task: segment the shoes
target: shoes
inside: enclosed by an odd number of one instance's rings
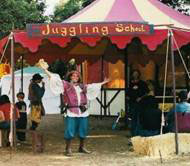
[[[71,149],[67,149],[65,152],[65,156],[71,157],[72,155],[73,157]]]
[[[79,148],[78,152],[81,153],[90,154],[91,152],[84,148],[80,147]]]

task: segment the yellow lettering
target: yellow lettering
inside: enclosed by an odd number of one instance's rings
[[[128,26],[126,26],[125,29],[126,32],[130,32],[130,27]]]
[[[116,32],[123,32],[124,31],[123,24],[116,24],[116,29],[115,27]]]
[[[130,26],[130,32],[135,32],[135,28],[131,25]]]
[[[66,27],[62,27],[60,30],[61,32],[62,37],[63,36],[67,36],[67,28]]]
[[[69,28],[70,36],[76,36],[76,28],[75,27],[71,27]]]
[[[46,28],[45,30],[42,30],[42,34],[45,35],[49,35],[50,31],[49,23],[48,25],[47,23]]]
[[[89,31],[88,32],[88,27],[85,27],[85,32],[88,33]]]
[[[141,31],[143,32],[147,31],[144,29],[144,25],[141,25]]]
[[[79,32],[82,33],[82,24],[79,24]]]
[[[135,32],[138,32],[139,30],[139,28],[137,27],[135,27]]]
[[[109,34],[109,31],[107,26],[103,26],[101,29],[102,35],[106,36],[107,35]]]
[[[92,32],[95,33],[99,33],[99,31],[98,26],[97,28],[96,26],[92,28]]]
[[[52,33],[54,34],[58,34],[59,33],[59,29],[56,27],[54,28],[52,28]]]

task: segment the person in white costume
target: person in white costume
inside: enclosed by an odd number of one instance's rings
[[[71,147],[71,140],[76,136],[74,135],[78,135],[80,139],[79,152],[84,153],[91,153],[86,149],[84,147],[84,141],[87,135],[88,131],[88,119],[89,113],[87,109],[87,101],[95,99],[99,94],[101,91],[101,86],[109,82],[109,79],[105,79],[103,82],[99,83],[87,84],[83,84],[81,81],[81,77],[79,72],[77,71],[73,71],[69,72],[67,76],[67,80],[61,80],[61,79],[58,74],[51,73],[48,69],[48,64],[42,59],[41,59],[38,64],[45,72],[48,76],[50,81],[50,87],[53,93],[58,94],[62,94],[63,96],[63,101],[66,106],[67,110],[66,112],[66,116],[64,120],[65,124],[64,137],[66,141],[66,150],[65,154],[68,156],[72,156]]]

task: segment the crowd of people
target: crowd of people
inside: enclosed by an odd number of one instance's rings
[[[183,113],[184,119],[185,120],[179,122],[178,131],[181,132],[183,131],[190,132],[190,126],[188,120],[190,120],[190,118],[188,119],[185,117],[189,116],[190,110],[190,103],[188,103],[188,95],[187,91],[183,90],[179,92],[178,97],[178,102],[175,108],[173,107],[167,112],[164,113],[164,118],[162,123],[162,112],[159,107],[159,104],[154,94],[154,85],[152,81],[150,80],[146,81],[146,82],[141,80],[140,77],[141,75],[139,70],[133,70],[131,76],[131,80],[129,86],[126,93],[127,95],[129,106],[129,116],[131,119],[131,135],[134,136],[151,136],[160,134],[162,127],[162,132],[166,133],[169,132],[173,132],[176,130],[175,121],[175,109],[177,113],[177,116],[179,116],[178,112],[179,113]]]
[[[80,142],[78,151],[82,153],[90,153],[85,147],[85,140],[88,134],[88,118],[89,114],[86,101],[95,99],[100,94],[102,85],[107,84],[110,80],[106,78],[103,82],[90,84],[83,84],[80,72],[73,70],[67,73],[67,74],[63,81],[58,74],[53,73],[48,70],[48,65],[44,60],[40,60],[38,65],[42,68],[49,78],[50,88],[54,94],[60,94],[62,97],[63,108],[65,116],[64,123],[64,137],[66,144],[65,153],[68,157],[72,155],[71,147],[72,143],[72,139],[76,136],[78,136]],[[151,136],[160,134],[162,112],[159,108],[157,101],[154,94],[154,84],[150,80],[146,82],[141,79],[141,74],[139,70],[133,70],[131,74],[131,80],[129,86],[126,90],[126,93],[129,106],[129,110],[127,116],[131,118],[131,123],[129,124],[132,136]],[[36,130],[41,120],[41,117],[45,115],[45,112],[42,101],[45,91],[45,84],[41,75],[37,73],[33,75],[29,87],[28,99],[30,100],[30,117],[31,123],[30,130]],[[24,100],[26,95],[22,92],[17,93],[17,102],[13,110],[15,111],[16,129],[27,130],[27,106]],[[13,106],[10,101],[7,95],[0,95],[0,129],[10,130],[10,122],[13,117],[12,116],[11,110]],[[186,117],[186,113],[190,113],[190,105],[187,100],[188,99],[188,95],[186,91],[181,91],[179,94],[179,102],[176,106],[176,112],[181,112]],[[174,108],[169,111],[165,117],[166,125],[164,128],[164,132],[174,132],[175,130]],[[21,142],[26,140],[25,132],[17,130],[17,139]]]

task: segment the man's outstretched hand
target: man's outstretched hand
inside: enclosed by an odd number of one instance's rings
[[[103,82],[102,81],[102,85],[107,83],[111,81],[110,80],[109,78],[105,78]]]
[[[44,61],[44,59],[40,59],[36,65],[37,66],[45,70],[47,70],[49,66],[47,62]]]

